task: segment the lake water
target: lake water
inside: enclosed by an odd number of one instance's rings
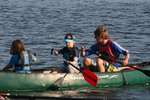
[[[57,57],[50,55],[50,48],[60,48],[64,46],[64,40],[63,42],[64,35],[68,32],[72,32],[76,37],[77,44],[80,48],[82,46],[89,47],[95,42],[93,32],[98,25],[105,24],[108,26],[110,35],[112,39],[119,43],[120,45],[129,50],[130,54],[130,63],[148,61],[150,60],[150,7],[150,0],[0,0],[0,58],[1,62],[0,65],[2,69],[8,62],[10,57],[9,50],[11,43],[14,39],[21,39],[24,43],[26,48],[31,50],[36,53],[39,60],[44,63],[38,65],[38,67],[42,67],[53,66],[62,61],[62,57],[60,56]],[[150,89],[146,87],[143,87],[139,89],[130,87],[126,89],[122,88],[117,89],[117,91],[113,91],[114,95],[124,96],[126,99],[133,96],[135,100],[135,98],[140,100],[144,97],[150,98]],[[110,97],[108,94],[108,98]]]

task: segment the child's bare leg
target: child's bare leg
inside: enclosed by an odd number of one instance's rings
[[[98,58],[97,57],[96,64],[97,62],[97,66],[99,70],[99,72],[105,72],[104,61],[102,59]]]
[[[85,68],[90,68],[88,67],[92,65],[92,60],[89,58],[84,58],[83,63],[83,64]]]

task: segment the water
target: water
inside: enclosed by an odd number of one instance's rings
[[[63,37],[67,32],[71,32],[76,35],[77,44],[79,47],[83,46],[88,47],[95,42],[94,37],[92,33],[99,24],[105,24],[109,27],[109,31],[111,38],[130,51],[130,63],[137,62],[149,61],[150,57],[150,40],[149,42],[150,34],[150,27],[149,29],[150,23],[150,1],[148,0],[87,0],[0,0],[0,60],[1,58],[0,68],[3,68],[7,64],[10,57],[9,50],[11,43],[14,39],[21,39],[25,43],[25,47],[34,51],[41,62],[45,62],[38,66],[42,67],[55,65],[62,60],[62,57],[60,56],[57,57],[50,55],[50,49],[56,47],[60,48],[64,46]],[[144,87],[142,91],[137,90],[136,95],[134,93],[137,89],[131,89],[133,96],[138,96],[137,99],[141,99],[141,97],[138,97],[140,94],[143,98],[146,94],[144,92],[148,90]],[[120,93],[113,91],[118,95],[124,96],[124,89],[120,89]],[[130,96],[128,90],[126,96]],[[150,94],[150,91],[147,91],[148,95]]]
[[[47,100],[47,98],[49,98],[48,100],[60,100],[59,98],[67,99],[80,100],[149,100],[150,96],[150,86],[134,86],[130,87],[129,86],[125,87],[119,88],[114,88],[96,89],[82,88],[74,90],[65,90],[55,91],[37,92],[31,92],[17,93],[18,98],[16,98],[16,93],[15,93],[8,98],[12,98],[12,100],[23,100],[21,99],[26,98],[25,100],[28,98],[31,98],[28,100]],[[28,96],[25,96],[26,95]],[[14,98],[16,99],[13,99]]]

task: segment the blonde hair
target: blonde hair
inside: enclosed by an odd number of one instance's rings
[[[94,32],[95,38],[99,37],[103,39],[108,39],[109,38],[108,31],[107,27],[104,25],[99,25]]]

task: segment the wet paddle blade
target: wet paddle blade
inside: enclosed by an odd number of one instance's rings
[[[85,80],[91,85],[95,87],[97,85],[98,79],[95,73],[94,73],[87,69],[84,69],[82,72],[83,75]]]

